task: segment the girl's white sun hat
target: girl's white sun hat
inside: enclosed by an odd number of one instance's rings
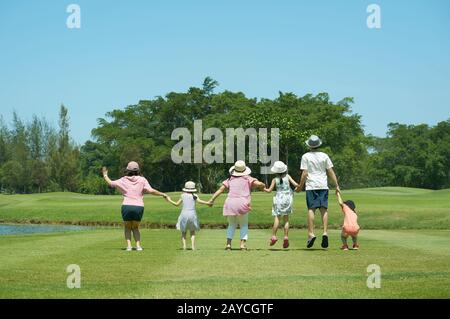
[[[287,165],[285,164],[281,161],[276,161],[272,167],[271,168],[271,172],[277,174],[285,173],[287,170]]]
[[[185,184],[184,188],[182,190],[185,192],[197,192],[195,183],[191,181],[187,181]]]
[[[251,173],[251,169],[248,167],[247,167],[245,162],[241,160],[237,160],[239,161],[236,161],[234,166],[233,166],[229,169],[229,173],[233,176],[243,176],[250,175]]]

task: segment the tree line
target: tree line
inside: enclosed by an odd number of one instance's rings
[[[69,124],[68,109],[62,105],[60,109],[59,124],[59,130],[54,129],[44,118],[38,118],[35,114],[29,123],[25,123],[14,113],[11,127],[7,126],[0,117],[0,189],[4,192],[27,193],[66,190],[70,191],[77,191],[79,186],[77,176],[79,172],[79,147],[72,142],[69,135]]]
[[[0,191],[6,193],[28,193],[58,191],[68,191],[93,194],[106,194],[113,193],[102,180],[100,172],[102,166],[107,166],[112,177],[121,177],[127,162],[133,159],[141,164],[142,172],[154,186],[163,191],[175,191],[181,189],[186,180],[195,180],[203,192],[212,192],[222,180],[227,177],[230,164],[224,163],[175,164],[171,158],[171,149],[178,142],[170,139],[174,128],[185,127],[192,131],[194,120],[203,120],[203,129],[214,127],[224,130],[228,128],[279,128],[280,159],[288,164],[292,176],[298,179],[300,157],[307,149],[304,142],[310,134],[316,134],[323,139],[323,149],[332,158],[341,185],[345,188],[384,186],[401,186],[437,189],[450,187],[450,118],[433,126],[389,123],[386,137],[382,138],[364,134],[360,115],[353,113],[351,109],[353,99],[348,97],[336,102],[331,102],[327,93],[300,95],[280,92],[276,99],[258,99],[246,97],[244,93],[227,91],[215,93],[217,82],[207,76],[201,87],[191,87],[185,92],[174,92],[119,109],[108,112],[105,118],[98,119],[98,126],[92,130],[92,139],[80,146],[71,139],[70,134],[68,109],[64,105],[60,107],[58,127],[54,128],[46,119],[35,116],[26,124],[15,112],[9,125],[0,118]],[[256,178],[268,182],[269,176],[259,174],[259,164],[250,164]]]

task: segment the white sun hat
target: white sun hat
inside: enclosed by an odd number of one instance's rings
[[[248,167],[247,167],[245,162],[241,160],[237,160],[239,161],[236,161],[234,166],[233,166],[229,169],[229,173],[233,176],[241,176],[250,175],[251,173],[251,169]]]
[[[182,190],[185,192],[197,192],[195,183],[191,181],[187,181],[185,184],[184,188]]]
[[[314,135],[311,135],[307,141],[305,141],[306,145],[310,147],[311,148],[317,148],[321,146],[322,145],[322,141],[321,140],[318,136]]]
[[[276,161],[272,167],[271,168],[271,172],[277,174],[285,173],[287,170],[287,165],[281,161]]]

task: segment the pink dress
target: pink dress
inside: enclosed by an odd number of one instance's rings
[[[144,206],[143,196],[145,192],[149,192],[153,190],[146,178],[141,176],[125,176],[117,180],[111,182],[111,186],[117,188],[122,193],[124,197],[123,201],[123,205]]]
[[[251,190],[252,184],[256,179],[252,177],[247,175],[248,176],[236,177],[232,176],[228,179],[223,182],[224,186],[229,189],[228,197],[225,201],[223,209],[223,216],[234,216],[243,215],[247,213],[251,210]]]

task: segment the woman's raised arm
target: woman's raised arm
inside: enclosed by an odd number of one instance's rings
[[[108,171],[106,167],[102,167],[102,171],[104,180],[106,181],[109,186],[111,186],[112,181],[111,180],[108,176]]]

